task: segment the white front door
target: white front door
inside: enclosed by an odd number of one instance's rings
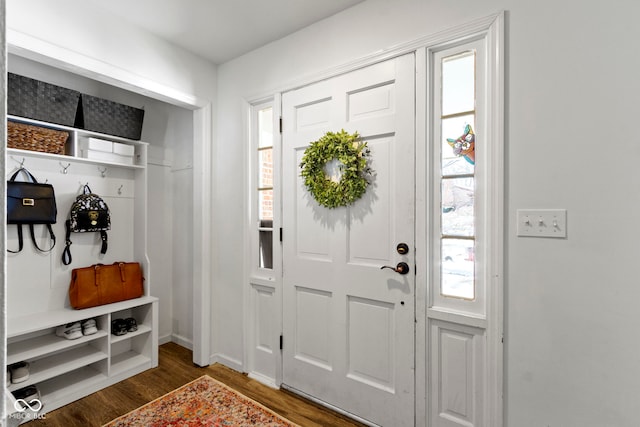
[[[414,54],[408,54],[283,94],[283,329],[283,385],[376,424],[391,427],[414,426],[415,242],[415,103]],[[358,132],[371,149],[371,165],[374,177],[364,196],[351,206],[331,209],[320,206],[304,188],[299,166],[305,148],[328,131],[337,132],[343,129],[349,133]],[[401,274],[381,266],[394,266],[405,261],[410,267],[409,274]],[[410,250],[405,254],[399,253],[396,246],[404,242]]]

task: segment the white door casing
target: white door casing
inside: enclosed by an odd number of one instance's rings
[[[499,427],[503,425],[502,412],[503,327],[504,161],[504,104],[503,45],[504,15],[498,14],[444,32],[425,43],[426,47],[417,51],[417,119],[416,240],[418,265],[416,298],[417,304],[416,365],[417,426],[440,427]],[[442,60],[470,50],[475,52],[475,191],[474,298],[469,300],[444,296],[441,291],[440,219],[443,214],[441,199],[441,151],[444,139],[451,136],[441,134]]]
[[[415,246],[415,155],[415,60],[413,54],[408,54],[283,94],[283,349],[283,385],[375,424],[398,427],[414,425]],[[303,186],[299,166],[305,147],[328,131],[358,132],[371,149],[371,165],[374,177],[364,196],[351,206],[329,209],[319,206]],[[383,265],[394,266],[402,260],[412,268],[409,274],[401,275],[389,269],[380,270]],[[408,254],[400,255],[395,248],[398,243],[406,243],[410,249]]]

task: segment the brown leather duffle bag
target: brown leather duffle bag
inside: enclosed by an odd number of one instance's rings
[[[141,297],[144,293],[143,284],[144,280],[140,264],[136,262],[117,262],[109,265],[97,264],[87,267],[73,269],[69,290],[70,305],[77,310]]]

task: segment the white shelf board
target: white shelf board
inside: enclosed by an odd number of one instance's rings
[[[126,334],[118,336],[115,335],[111,335],[111,343],[115,343],[123,341],[140,335],[149,333],[152,331],[151,327],[143,324],[138,324],[138,330],[133,332],[127,332]]]
[[[150,367],[151,361],[149,357],[133,351],[130,351],[117,355],[111,357],[111,361],[110,376],[114,376],[127,371],[136,369],[143,365],[148,364]]]
[[[10,344],[7,349],[7,364],[30,360],[48,354],[58,352],[107,336],[107,332],[100,329],[97,333],[79,338],[74,340],[69,340],[52,334],[44,335]]]
[[[67,162],[71,161],[90,164],[110,166],[131,169],[144,169],[147,167],[140,165],[135,165],[90,159],[82,157],[67,155],[54,154],[35,151],[12,148],[7,148],[7,154],[17,156],[29,156],[62,161]]]
[[[81,310],[75,310],[71,308],[67,308],[45,312],[40,315],[32,314],[25,316],[7,317],[7,337],[11,338],[40,330],[100,316],[110,313],[148,304],[158,300],[157,298],[149,296],[143,296],[143,297]]]
[[[97,132],[63,125],[56,124],[18,116],[12,115],[7,115],[7,119],[11,121],[43,127],[51,129],[62,130],[71,133],[76,133],[82,136],[94,137],[124,143],[131,145],[149,145],[148,143],[143,141],[130,139],[114,135],[111,135]]]
[[[39,383],[74,370],[108,358],[107,354],[91,346],[87,345],[81,347],[75,348],[31,362],[30,363],[30,374],[27,381],[16,384],[12,384],[9,388],[10,392],[26,386]]]
[[[96,389],[97,386],[108,379],[106,375],[89,366],[86,366],[79,369],[38,384],[37,386],[41,394],[42,401],[44,405],[43,411],[46,412],[60,406],[60,402],[69,403],[69,395],[74,395],[82,392],[83,389]]]

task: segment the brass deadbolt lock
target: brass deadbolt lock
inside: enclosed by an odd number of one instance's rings
[[[409,252],[409,248],[407,244],[405,243],[399,243],[396,248],[398,253],[402,255],[408,254]]]

